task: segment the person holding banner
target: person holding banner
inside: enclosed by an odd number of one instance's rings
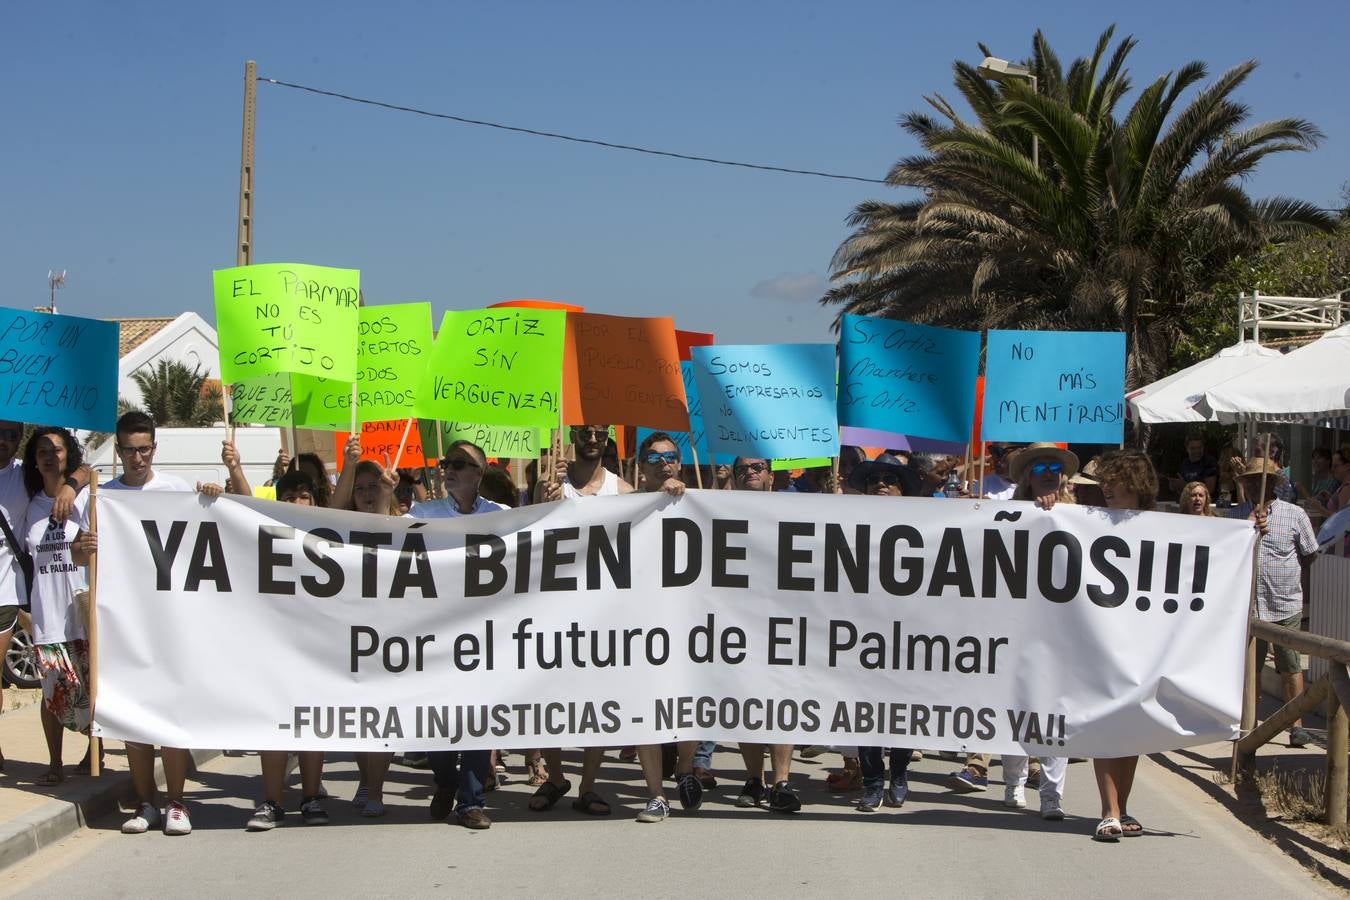
[[[157,448],[154,419],[142,411],[131,411],[118,418],[114,429],[115,449],[122,463],[123,474],[100,485],[103,490],[173,491],[189,492],[194,489],[175,475],[154,472],[153,463]],[[154,745],[127,741],[125,747],[133,785],[139,801],[136,811],[120,828],[124,834],[139,834],[160,826],[161,814],[155,803]],[[160,751],[164,771],[166,803],[163,816],[163,830],[166,835],[186,835],[191,833],[191,822],[182,798],[190,759],[188,749],[163,746]],[[218,485],[197,483],[196,490],[208,496],[219,496],[223,489]]]
[[[24,423],[0,419],[0,514],[3,518],[3,538],[0,542],[0,653],[7,652],[21,606],[27,605],[33,568],[23,535],[29,502],[29,493],[25,484],[23,464],[16,456],[23,436]],[[77,493],[89,482],[90,470],[82,466],[67,484],[63,484],[53,505],[52,516],[60,523],[64,523],[70,515]],[[0,751],[0,769],[4,769],[4,756]],[[0,693],[0,707],[4,697]]]
[[[637,457],[644,492],[660,491],[677,498],[684,494],[685,486],[676,476],[680,471],[681,457],[679,447],[667,432],[657,431],[647,435],[639,447]],[[670,815],[670,805],[663,792],[663,754],[661,744],[644,744],[636,748],[650,798],[645,808],[637,817],[637,822],[656,823],[663,821]],[[675,778],[682,809],[695,812],[702,804],[703,786],[693,774],[694,758],[699,741],[678,741]]]
[[[588,497],[615,496],[634,492],[634,488],[603,466],[604,453],[609,441],[609,426],[605,424],[572,425],[571,436],[576,452],[576,460],[570,464],[558,456],[552,478],[540,479],[536,486],[537,502],[551,502],[561,499],[573,500]],[[583,748],[583,763],[578,798],[572,804],[575,810],[591,815],[610,815],[611,806],[592,789],[603,759],[604,747]],[[540,786],[529,802],[531,811],[542,812],[552,809],[571,787],[563,773],[561,748],[545,748],[542,752],[550,779]]]
[[[493,773],[490,750],[431,751],[427,754],[436,787],[429,806],[429,815],[433,821],[444,821],[453,809],[458,825],[473,830],[486,830],[493,824],[485,811],[485,787]],[[486,455],[480,447],[468,440],[457,440],[451,444],[440,464],[446,498],[415,502],[406,516],[413,519],[448,518],[493,512],[508,508],[483,497],[479,492],[482,476],[487,464]]]
[[[873,812],[882,807],[902,808],[908,793],[907,770],[912,759],[913,749],[892,747],[889,751],[889,785],[887,785],[887,771],[884,748],[880,746],[862,746],[857,750],[863,779],[863,795],[855,808],[861,812]],[[916,471],[889,454],[881,453],[876,460],[860,462],[851,470],[849,484],[855,493],[884,497],[921,496],[921,477]]]
[[[772,812],[791,813],[800,810],[801,802],[791,787],[789,780],[794,744],[768,744],[772,764],[773,786],[767,792],[767,808]],[[744,742],[739,745],[748,778],[735,804],[744,808],[757,807],[764,803],[766,796],[763,780],[765,744]],[[732,468],[735,490],[773,491],[773,473],[770,459],[735,457]]]
[[[399,515],[393,494],[398,475],[387,467],[389,461],[386,454],[386,468],[371,460],[361,460],[362,451],[359,434],[353,434],[344,447],[344,465],[333,493],[334,502],[342,509],[378,515]],[[351,801],[364,818],[376,818],[385,815],[386,809],[383,800],[383,787],[394,755],[387,752],[363,752],[355,754],[359,777],[358,787]]]
[[[1276,460],[1256,456],[1238,476],[1246,502],[1229,511],[1229,518],[1256,518],[1263,534],[1259,546],[1259,577],[1256,583],[1255,617],[1293,631],[1301,631],[1304,607],[1303,576],[1317,555],[1319,546],[1307,513],[1299,506],[1278,498],[1285,477]],[[1303,693],[1304,680],[1299,653],[1291,648],[1258,641],[1256,647],[1257,669],[1264,666],[1268,648],[1272,653],[1286,703]],[[1291,722],[1288,740],[1289,747],[1303,747],[1312,742],[1312,734],[1302,727],[1302,719]]]
[[[284,817],[284,795],[289,753],[284,750],[265,750],[259,752],[263,780],[264,798],[246,824],[246,830],[254,832],[272,830]],[[329,815],[321,802],[327,796],[322,787],[322,773],[324,756],[322,751],[298,751],[302,788],[301,818],[306,825],[325,825],[329,823]],[[277,501],[305,506],[316,506],[319,489],[305,472],[292,469],[275,482]]]
[[[1159,483],[1153,464],[1145,454],[1136,450],[1116,450],[1104,454],[1100,459],[1097,472],[1108,508],[1118,510],[1150,510],[1155,509]],[[1143,835],[1143,827],[1140,822],[1127,814],[1127,805],[1138,763],[1138,756],[1114,758],[1099,758],[1092,760],[1101,802],[1102,818],[1094,831],[1093,840],[1115,843],[1121,837],[1135,837]]]
[[[43,700],[41,718],[49,754],[49,770],[38,779],[39,784],[56,785],[64,779],[62,764],[63,728],[87,734],[92,713],[89,691],[89,646],[76,595],[86,588],[85,567],[97,545],[87,523],[88,491],[79,491],[69,518],[63,524],[52,517],[55,500],[83,463],[81,447],[72,433],[65,428],[45,426],[35,429],[24,451],[23,476],[29,499],[23,530],[35,566],[31,590],[34,653],[42,679]]]

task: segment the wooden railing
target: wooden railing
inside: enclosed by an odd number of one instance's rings
[[[1325,802],[1325,822],[1330,825],[1345,825],[1347,820],[1347,751],[1350,740],[1350,719],[1346,711],[1350,706],[1350,642],[1293,630],[1271,623],[1253,619],[1250,624],[1244,691],[1242,737],[1235,743],[1233,764],[1235,776],[1253,768],[1256,751],[1303,716],[1310,713],[1324,701],[1328,704]],[[1277,644],[1327,661],[1327,674],[1313,682],[1303,692],[1258,726],[1255,722],[1255,703],[1259,690],[1255,643],[1258,639],[1273,645]]]

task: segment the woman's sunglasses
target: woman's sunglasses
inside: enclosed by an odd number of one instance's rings
[[[1047,474],[1053,474],[1058,475],[1063,472],[1063,465],[1058,462],[1052,462],[1048,463],[1035,463],[1030,466],[1031,473],[1035,476],[1043,476]]]

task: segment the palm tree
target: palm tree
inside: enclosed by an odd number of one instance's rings
[[[142,392],[142,406],[159,427],[200,427],[209,426],[223,419],[223,408],[219,384],[207,383],[207,376],[195,365],[190,371],[182,362],[161,360],[152,371],[139,370],[130,375]]]
[[[970,122],[941,95],[925,98],[938,114],[910,113],[899,124],[919,140],[925,153],[900,160],[887,175],[888,184],[920,189],[921,197],[905,202],[864,201],[848,219],[855,230],[837,250],[832,264],[834,285],[820,302],[850,312],[972,328],[1003,327],[1124,330],[1127,347],[1127,379],[1131,385],[1156,376],[1166,366],[1173,338],[1184,329],[1189,295],[1236,255],[1278,240],[1333,227],[1334,218],[1305,202],[1281,197],[1253,201],[1240,185],[1267,155],[1314,148],[1322,134],[1308,121],[1287,118],[1244,127],[1250,110],[1232,96],[1257,66],[1253,60],[1225,73],[1182,106],[1180,97],[1207,77],[1204,63],[1192,62],[1148,84],[1121,118],[1116,110],[1131,87],[1124,63],[1136,42],[1127,36],[1107,55],[1115,27],[1103,32],[1091,57],[1072,62],[1066,74],[1041,32],[1035,33],[1029,68],[1038,82],[991,83],[969,64],[955,63],[955,86],[976,117]],[[1033,138],[1040,144],[1040,166],[1032,165]]]

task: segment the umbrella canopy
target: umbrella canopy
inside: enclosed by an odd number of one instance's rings
[[[1212,411],[1221,422],[1227,423],[1250,420],[1291,422],[1315,424],[1323,420],[1350,415],[1350,325],[1345,325],[1255,370],[1232,378],[1209,389],[1200,405],[1202,411]]]
[[[1283,355],[1279,351],[1251,342],[1244,342],[1223,349],[1213,356],[1137,390],[1127,397],[1132,416],[1141,423],[1197,422],[1212,421],[1214,417],[1205,410],[1195,408],[1207,390],[1237,376],[1265,366]]]

